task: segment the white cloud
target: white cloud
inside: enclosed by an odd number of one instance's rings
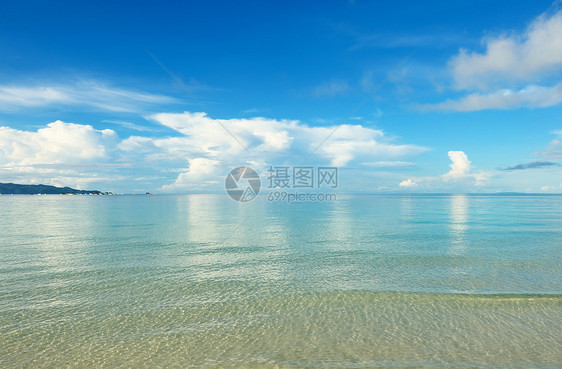
[[[448,154],[449,157],[452,162],[450,165],[450,171],[443,176],[445,180],[462,178],[467,176],[470,170],[471,163],[468,159],[467,155],[462,151],[449,151]]]
[[[125,139],[118,144],[118,148],[123,151],[127,152],[136,153],[148,153],[152,152],[157,149],[153,142],[154,141],[151,137],[136,136],[132,136],[126,139]]]
[[[412,179],[408,179],[401,182],[400,182],[399,186],[405,188],[410,188],[417,187],[417,183],[415,183]]]
[[[520,34],[513,33],[485,39],[486,51],[482,53],[469,51],[465,49],[461,49],[458,55],[452,58],[449,63],[457,88],[462,89],[476,88],[481,90],[485,90],[497,83],[524,82],[529,82],[546,75],[559,72],[562,67],[562,10],[551,15],[543,14],[532,21],[525,31]]]
[[[196,157],[206,157],[224,160],[238,156],[250,156],[243,147],[249,148],[254,155],[278,154],[288,149],[293,138],[289,136],[289,130],[296,126],[296,121],[275,120],[265,118],[214,120],[202,113],[194,113],[186,112],[181,114],[169,113],[154,114],[148,118],[180,133],[180,137],[170,137],[151,140],[151,144],[177,158]]]
[[[92,162],[107,159],[110,151],[117,145],[117,134],[111,130],[97,130],[90,126],[56,121],[34,132],[18,130],[7,127],[0,127],[0,164],[7,165],[22,166],[40,164],[77,163]]]
[[[213,120],[202,113],[185,112],[181,114],[163,113],[147,117],[177,132],[175,136],[161,137],[132,136],[121,140],[113,130],[97,130],[91,126],[56,121],[36,131],[25,131],[4,127],[0,128],[0,173],[19,173],[17,179],[25,175],[31,178],[77,178],[80,173],[94,181],[93,172],[106,179],[109,171],[123,173],[137,171],[134,176],[147,178],[157,176],[169,178],[168,183],[159,183],[163,190],[176,191],[200,189],[219,190],[227,169],[242,165],[249,165],[264,173],[267,165],[320,165],[345,166],[351,163],[374,162],[384,166],[393,165],[401,166],[408,162],[397,160],[419,154],[429,150],[419,146],[395,143],[395,139],[386,137],[383,131],[364,127],[358,124],[322,127],[312,127],[297,121],[262,118]],[[174,179],[169,177],[179,172]],[[93,175],[86,176],[86,171]]]
[[[386,139],[382,131],[375,130],[358,125],[345,125],[340,128],[318,149],[317,153],[331,160],[331,166],[344,166],[353,160],[358,158],[362,159],[377,158],[397,158],[420,154],[428,150],[420,146],[397,144]],[[296,132],[299,136],[299,142],[308,142],[308,146],[311,148],[319,143],[328,135],[332,128],[328,129],[306,127],[300,132]]]
[[[492,109],[543,108],[559,105],[562,101],[562,82],[559,82],[562,70],[562,10],[551,14],[543,14],[538,17],[521,33],[505,33],[499,36],[483,39],[486,49],[483,53],[463,49],[449,60],[449,68],[456,89],[470,91],[468,95],[439,103],[419,105],[419,110],[432,111],[454,111],[465,112]]]
[[[82,81],[74,84],[64,85],[47,85],[25,86],[4,85],[0,86],[0,110],[9,111],[14,111],[26,108],[32,108],[50,106],[77,106],[88,107],[105,111],[122,112],[141,111],[144,107],[175,103],[179,101],[167,96],[136,91],[110,87],[96,81]]]
[[[416,155],[429,150],[423,147],[412,145],[398,144],[385,136],[383,131],[364,127],[360,125],[349,125],[322,127],[312,127],[295,120],[278,120],[259,117],[248,119],[223,119],[217,122],[203,113],[185,112],[181,114],[167,113],[155,114],[148,118],[178,132],[180,136],[160,138],[142,138],[133,136],[124,140],[118,147],[127,153],[142,153],[151,161],[185,161],[197,158],[203,158],[212,161],[214,167],[222,167],[223,171],[208,172],[206,180],[217,183],[221,181],[220,177],[227,168],[242,165],[251,165],[257,169],[265,168],[267,163],[295,165],[302,163],[309,165],[320,164],[342,167],[353,161],[363,161],[371,159],[394,159]],[[186,181],[184,175],[180,175],[172,187],[163,187],[166,190],[192,189],[194,181]],[[322,145],[318,146],[330,133],[334,133]]]
[[[189,165],[187,171],[181,173],[173,184],[163,186],[161,190],[170,191],[186,189],[205,189],[206,185],[217,183],[213,180],[208,181],[207,178],[217,175],[220,167],[220,162],[218,161],[205,158],[188,159]]]
[[[470,173],[471,169],[471,163],[466,154],[462,151],[449,151],[448,155],[452,163],[450,165],[450,171],[442,176],[443,180],[447,182],[452,181],[468,179],[475,179],[475,186],[481,186],[488,179],[489,175],[483,172],[477,173]]]
[[[166,150],[169,154],[180,157],[190,153],[198,157],[207,157],[224,161],[239,157],[256,160],[244,150],[243,145],[254,155],[264,160],[286,156],[310,156],[312,161],[318,160],[318,156],[329,160],[333,166],[343,166],[353,160],[360,158],[394,158],[415,155],[428,151],[421,146],[398,144],[385,137],[383,131],[364,127],[360,125],[342,125],[334,131],[337,126],[323,127],[311,127],[298,121],[278,120],[259,117],[250,119],[224,119],[219,122],[208,117],[203,113],[185,112],[181,114],[164,113],[153,115],[150,118],[179,132],[183,136],[151,140],[153,145]],[[311,153],[332,131],[333,133],[318,149],[315,153]],[[242,144],[241,146],[232,136],[231,132]]]
[[[436,104],[420,105],[421,110],[452,111],[456,111],[465,112],[492,109],[506,109],[522,107],[535,108],[543,108],[557,105],[562,102],[562,82],[550,87],[537,86],[533,85],[519,90],[504,89],[490,93],[473,93],[457,100],[450,99],[444,102]]]
[[[21,183],[41,183],[62,186],[67,185],[82,188],[89,183],[104,181],[116,181],[123,177],[113,174],[111,176],[103,175],[127,166],[123,164],[114,163],[116,146],[119,138],[113,130],[97,130],[91,126],[56,121],[36,131],[29,131],[19,130],[7,127],[0,127],[0,175],[3,181],[11,181]]]
[[[490,177],[490,173],[484,172],[473,173],[471,170],[471,163],[466,154],[462,151],[449,151],[448,155],[451,162],[449,171],[441,176],[435,176],[411,178],[403,181],[398,185],[401,187],[411,187],[421,185],[431,186],[431,188],[425,188],[434,191],[438,189],[443,189],[446,184],[450,183],[464,188],[474,186],[483,186]]]

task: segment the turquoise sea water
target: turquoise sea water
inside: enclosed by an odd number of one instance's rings
[[[264,196],[240,205],[223,195],[163,195],[151,196],[0,196],[0,368],[35,367],[243,367],[255,368],[294,367],[364,368],[369,367],[481,368],[560,368],[562,362],[562,196],[396,196],[340,195],[336,202],[283,204],[267,202]]]

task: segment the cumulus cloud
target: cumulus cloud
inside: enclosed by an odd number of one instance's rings
[[[82,188],[89,183],[106,180],[111,181],[119,180],[119,175],[105,176],[99,173],[114,171],[123,165],[112,163],[118,141],[116,133],[111,130],[97,130],[91,126],[55,121],[36,131],[27,131],[15,129],[8,127],[0,127],[0,174],[4,182],[9,180],[22,183],[40,183],[58,185],[68,185]]]
[[[181,114],[163,113],[150,116],[155,121],[178,132],[180,136],[162,138],[146,139],[133,136],[120,143],[120,148],[126,151],[140,150],[150,152],[153,157],[165,156],[180,159],[203,157],[227,163],[235,161],[242,162],[246,160],[262,161],[297,159],[301,161],[308,157],[310,162],[327,159],[332,166],[346,166],[351,160],[374,158],[397,158],[415,155],[425,152],[427,148],[414,145],[399,144],[384,135],[383,131],[364,127],[360,125],[343,125],[334,131],[335,126],[325,127],[312,127],[295,120],[278,120],[259,117],[248,119],[231,119],[213,120],[204,113],[185,112]],[[314,153],[314,149],[333,132],[333,134]]]
[[[168,179],[161,190],[170,191],[192,190],[203,187],[208,190],[216,190],[228,168],[247,164],[262,172],[269,165],[318,165],[345,166],[352,162],[358,163],[379,161],[383,165],[402,165],[409,162],[396,160],[420,154],[429,149],[420,146],[396,143],[396,139],[385,136],[383,131],[365,127],[360,124],[322,127],[312,127],[295,120],[280,120],[264,118],[213,120],[203,113],[186,112],[181,114],[167,113],[155,114],[147,117],[176,132],[168,137],[131,136],[121,140],[113,130],[97,130],[91,126],[56,121],[36,131],[25,131],[4,127],[0,128],[0,164],[2,173],[26,175],[37,178],[58,177],[71,178],[85,172],[85,168],[96,169],[96,173],[106,174],[110,171],[143,171],[142,178],[163,176]],[[74,183],[61,183],[72,187]]]
[[[179,133],[179,136],[159,138],[146,141],[133,136],[123,142],[122,148],[126,150],[132,144],[136,147],[141,144],[152,147],[154,151],[164,152],[169,157],[180,159],[199,157],[207,157],[211,159],[228,161],[239,156],[244,156],[250,158],[257,156],[278,155],[288,150],[294,138],[288,133],[299,123],[295,121],[277,120],[264,118],[215,120],[209,117],[204,113],[194,113],[186,112],[181,114],[171,113],[152,114],[149,118]]]
[[[91,126],[56,121],[36,131],[24,131],[0,126],[0,164],[5,165],[24,166],[40,164],[49,164],[94,162],[108,158],[110,151],[117,145],[117,134],[111,129],[97,130]]]
[[[408,179],[401,182],[400,181],[399,187],[408,188],[410,188],[417,187],[417,183],[415,183],[412,179]]]
[[[562,101],[562,82],[559,82],[562,69],[562,10],[549,14],[545,13],[534,19],[522,33],[513,32],[483,39],[486,51],[480,52],[462,49],[448,61],[449,68],[453,81],[454,88],[471,92],[468,95],[434,104],[425,104],[416,106],[423,111],[454,111],[467,112],[491,109],[544,108],[559,105]]]
[[[111,87],[95,81],[81,81],[74,84],[64,85],[36,85],[32,86],[0,85],[0,110],[7,111],[15,111],[20,109],[50,106],[79,106],[114,112],[131,112],[140,111],[147,107],[175,103],[179,101],[167,96]]]
[[[445,174],[438,176],[410,178],[401,182],[398,186],[406,188],[420,185],[421,184],[430,184],[433,186],[432,191],[447,183],[456,183],[464,185],[469,185],[482,186],[489,178],[491,174],[484,172],[472,173],[471,163],[466,154],[462,151],[449,151],[448,155],[451,162],[449,166],[450,170]]]
[[[383,131],[364,127],[360,125],[343,125],[334,131],[335,127],[312,127],[295,120],[278,120],[259,117],[248,119],[231,119],[213,120],[204,113],[185,112],[181,114],[163,113],[150,116],[155,121],[178,132],[181,136],[150,139],[144,139],[133,136],[123,141],[119,146],[124,151],[145,151],[149,157],[155,160],[160,160],[165,157],[177,160],[189,160],[195,158],[211,159],[214,169],[219,163],[224,166],[251,164],[259,168],[273,162],[290,162],[294,164],[304,161],[308,164],[320,162],[334,166],[344,166],[353,160],[375,158],[398,158],[415,155],[425,152],[426,148],[414,145],[398,144],[385,136]],[[179,178],[173,185],[178,189],[191,183]],[[333,132],[333,134],[319,147],[317,146]],[[209,178],[216,172],[209,172]]]
[[[477,186],[482,185],[488,176],[486,173],[471,173],[471,163],[466,154],[462,151],[449,151],[448,155],[451,162],[450,166],[451,170],[442,176],[443,180],[447,182],[452,181],[467,179],[474,179]]]
[[[162,190],[167,191],[181,190],[186,188],[195,189],[204,189],[204,187],[210,184],[214,184],[218,181],[212,180],[207,180],[207,178],[211,178],[216,175],[220,167],[220,162],[218,161],[205,158],[188,159],[189,164],[188,169],[180,174],[174,183],[172,184],[162,186]]]
[[[483,90],[496,83],[515,82],[527,82],[551,73],[558,73],[562,67],[562,10],[550,15],[544,13],[532,21],[525,31],[519,34],[515,33],[507,34],[496,37],[489,37],[484,40],[486,48],[484,53],[474,52],[463,49],[454,57],[449,62],[456,85],[460,89],[466,89],[475,88]]]
[[[452,163],[450,165],[451,170],[442,177],[446,180],[461,178],[467,176],[470,170],[471,163],[468,159],[467,155],[462,151],[449,151],[448,155]]]

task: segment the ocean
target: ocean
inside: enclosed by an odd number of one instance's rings
[[[117,196],[0,196],[0,368],[122,367],[245,368],[556,368],[562,367],[562,196],[438,195],[338,195],[336,201],[290,203],[269,202],[264,195],[244,204],[232,201],[225,195],[195,195]]]

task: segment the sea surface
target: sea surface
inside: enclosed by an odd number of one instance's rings
[[[238,368],[562,368],[562,196],[406,196],[338,195],[337,201],[318,203],[274,203],[261,196],[249,203],[238,203],[223,195],[90,196],[5,196],[0,196],[0,368],[129,367]]]

